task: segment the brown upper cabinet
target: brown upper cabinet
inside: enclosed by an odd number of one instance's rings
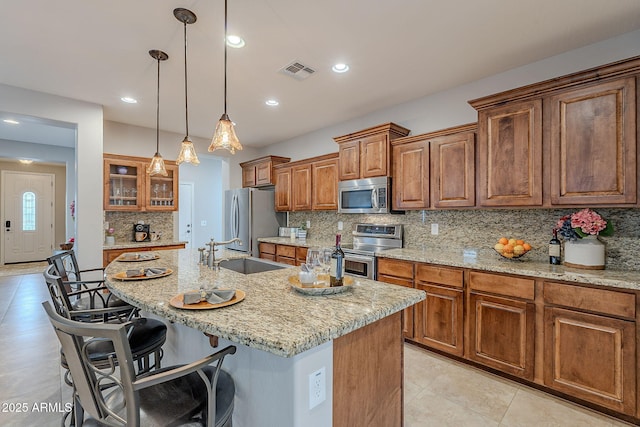
[[[410,130],[393,123],[388,123],[350,134],[334,138],[335,142],[339,144],[339,173],[338,177],[340,181],[383,176],[392,176],[392,157],[390,143],[394,139],[408,135]]]
[[[548,98],[545,105],[550,111],[550,136],[549,141],[551,165],[551,204],[558,205],[589,204],[598,203],[617,204],[636,203],[636,81],[634,77],[627,77],[579,88],[563,91]]]
[[[275,184],[275,175],[273,167],[275,165],[289,162],[291,158],[274,156],[266,156],[246,162],[240,163],[242,170],[242,183],[243,187],[252,187],[269,186]]]
[[[316,157],[274,166],[275,178],[275,211],[300,211],[323,210],[337,210],[338,162],[338,152]]]
[[[178,167],[175,162],[164,160],[168,176],[151,176],[146,173],[146,168],[152,159],[111,154],[103,154],[103,209],[107,211],[178,211]]]
[[[395,139],[392,143],[393,163],[393,208],[400,210],[434,208],[446,208],[471,207],[475,205],[475,138],[476,124],[468,124],[436,132]]]
[[[478,202],[480,206],[492,207],[509,206],[544,207],[597,205],[620,206],[638,205],[637,113],[637,79],[640,73],[640,56],[628,59],[474,100],[468,102],[478,111]]]

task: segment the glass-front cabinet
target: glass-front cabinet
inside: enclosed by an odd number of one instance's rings
[[[105,211],[174,211],[178,209],[178,167],[174,162],[164,161],[169,176],[149,176],[146,172],[146,168],[151,159],[109,154],[104,154],[104,184],[103,203]]]

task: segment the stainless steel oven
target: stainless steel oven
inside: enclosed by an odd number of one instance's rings
[[[353,232],[353,244],[342,245],[342,248],[345,254],[345,274],[357,277],[361,277],[371,279],[376,279],[376,265],[375,254],[388,249],[397,248],[401,248],[403,244],[403,227],[399,224],[376,224],[360,223],[362,224],[355,224]]]
[[[361,277],[371,279],[375,278],[375,255],[361,255],[345,251],[345,274],[352,276]]]

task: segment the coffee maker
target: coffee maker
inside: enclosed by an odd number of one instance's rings
[[[133,229],[133,242],[148,242],[151,240],[150,235],[150,224],[134,224]]]

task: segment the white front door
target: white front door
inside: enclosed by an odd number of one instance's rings
[[[193,183],[179,183],[179,240],[187,242],[186,248],[190,248],[193,238],[193,195],[194,187]]]
[[[4,263],[11,263],[37,261],[44,260],[52,254],[54,242],[54,175],[50,174],[17,172],[13,171],[2,171],[2,220],[4,243]]]

